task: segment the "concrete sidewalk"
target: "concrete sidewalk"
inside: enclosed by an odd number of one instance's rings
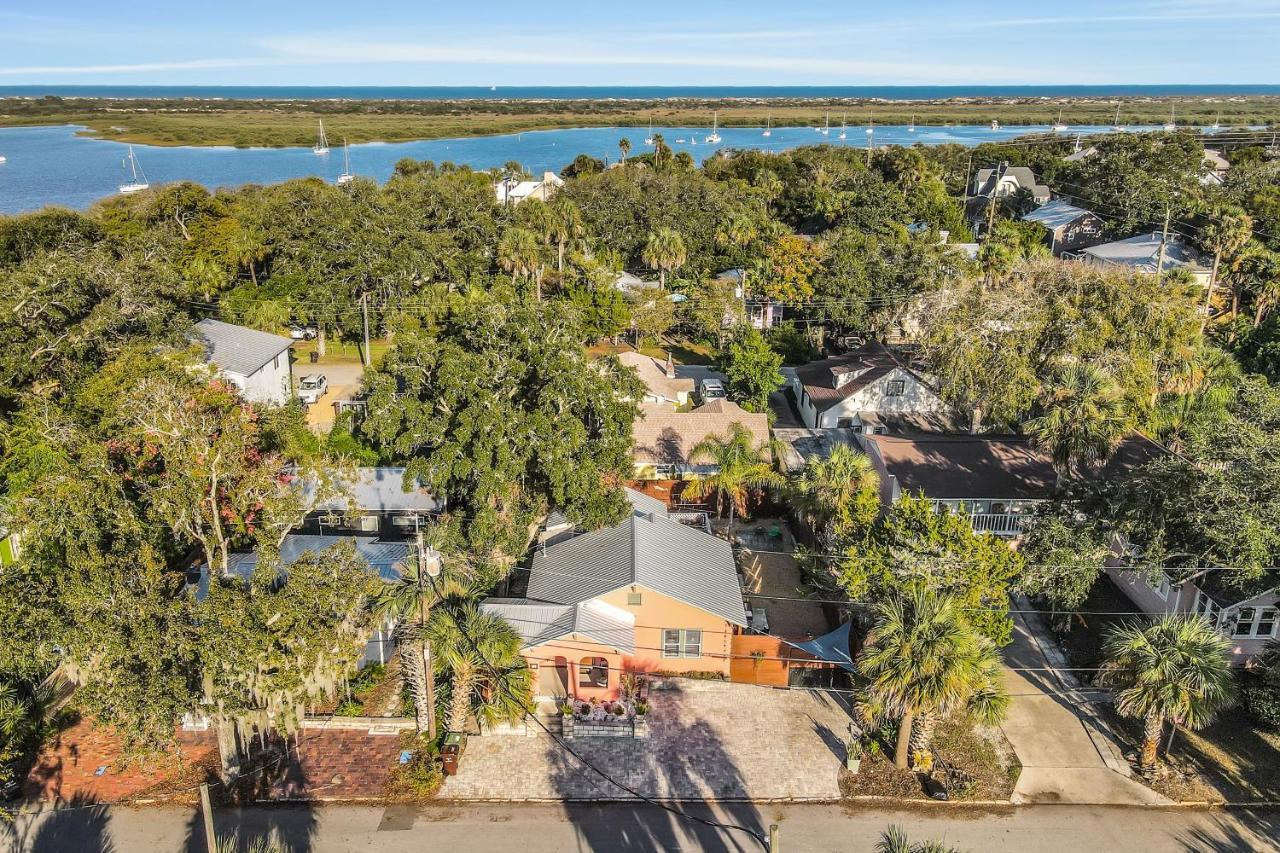
[[[1081,688],[1067,674],[1048,671],[1064,665],[1049,637],[1040,637],[1023,614],[1015,614],[1014,641],[1003,651],[1006,663],[1005,683],[1012,700],[1007,720],[1002,727],[1023,766],[1012,797],[1014,803],[1052,803],[1118,805],[1170,805],[1171,801],[1128,777],[1128,767],[1095,715],[1091,704],[1099,693]]]

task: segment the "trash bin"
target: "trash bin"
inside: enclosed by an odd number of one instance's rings
[[[451,732],[446,734],[441,751],[442,771],[447,776],[456,775],[459,759],[465,751],[466,739],[464,734]]]
[[[318,363],[319,359],[319,354],[317,350],[312,350],[309,354],[309,359],[312,364]]]

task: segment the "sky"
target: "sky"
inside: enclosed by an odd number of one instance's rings
[[[224,0],[192,3],[56,0],[0,4],[0,84],[349,85],[956,85],[1280,83],[1280,0],[978,0],[969,3],[935,0],[802,0],[794,2],[652,0],[628,4],[550,0],[459,2],[389,0],[361,3]]]

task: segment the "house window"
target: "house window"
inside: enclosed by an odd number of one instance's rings
[[[855,419],[852,417],[841,417],[837,419],[837,428],[853,428],[855,425]]]
[[[1194,613],[1203,617],[1216,624],[1221,608],[1214,600],[1202,591],[1197,590],[1197,595],[1193,608]]]
[[[1246,607],[1239,610],[1238,618],[1232,633],[1232,637],[1243,638],[1263,638],[1272,637],[1275,633],[1277,608],[1262,608]]]
[[[609,670],[608,659],[601,657],[588,657],[581,659],[579,666],[579,687],[607,687]]]
[[[691,658],[701,657],[701,631],[686,629],[665,629],[663,633],[663,657],[672,658],[680,657]]]
[[[627,596],[627,604],[633,606],[637,606],[642,604],[642,593],[638,592],[629,592]]]
[[[902,396],[905,391],[905,380],[892,380],[887,383],[886,392],[886,397],[895,397]]]
[[[279,354],[273,360],[273,369],[279,370]]]

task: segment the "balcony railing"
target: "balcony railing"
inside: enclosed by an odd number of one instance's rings
[[[970,515],[973,531],[981,533],[990,533],[1000,536],[1018,536],[1022,534],[1024,525],[1030,515],[1026,514],[998,513],[986,513]]]

